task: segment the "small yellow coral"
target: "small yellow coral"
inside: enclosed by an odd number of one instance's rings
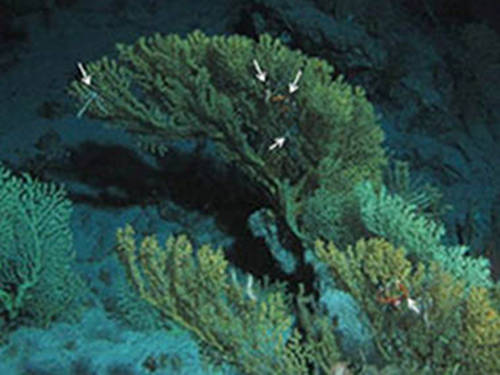
[[[462,337],[466,350],[471,356],[471,361],[479,364],[485,368],[493,368],[500,369],[500,321],[499,312],[492,307],[489,292],[486,288],[472,288],[466,302],[466,307],[464,315],[464,320],[465,328]]]
[[[468,294],[464,282],[457,280],[434,262],[427,268],[421,263],[414,265],[405,257],[403,249],[398,249],[383,239],[359,240],[354,246],[348,246],[345,251],[340,251],[332,242],[327,245],[320,241],[316,241],[316,253],[320,259],[329,266],[340,285],[354,296],[367,314],[374,332],[374,338],[382,356],[390,363],[423,369],[428,366],[438,373],[497,373],[500,368],[500,316],[495,304],[493,291],[484,287],[473,287]],[[379,294],[378,285],[382,285],[384,295]],[[403,285],[402,291],[397,295],[398,288]],[[399,303],[404,299],[408,300],[406,304]],[[377,300],[385,303],[376,303]],[[386,309],[389,304],[392,308]]]
[[[192,332],[203,342],[218,351],[225,360],[239,367],[247,374],[273,373],[278,374],[305,374],[305,355],[288,348],[285,341],[292,324],[292,317],[284,291],[275,285],[272,292],[264,291],[250,276],[246,287],[239,284],[235,271],[231,280],[227,272],[228,264],[221,248],[214,250],[208,244],[195,251],[191,243],[185,235],[169,237],[163,248],[155,236],[146,236],[137,248],[134,229],[128,225],[117,232],[117,250],[120,259],[126,270],[127,278],[142,298],[160,311],[163,315]],[[294,356],[299,359],[296,363],[289,360]]]

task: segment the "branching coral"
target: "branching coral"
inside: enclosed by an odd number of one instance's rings
[[[468,246],[445,246],[444,241],[446,231],[444,225],[418,212],[418,208],[416,204],[408,202],[397,194],[390,194],[385,187],[381,187],[379,192],[369,183],[363,183],[356,187],[362,220],[368,230],[378,236],[385,238],[393,244],[404,248],[407,253],[428,264],[433,261],[439,263],[443,268],[457,279],[464,281],[468,285],[491,287],[492,283],[488,259],[483,257],[472,257],[464,255],[468,250]]]
[[[354,88],[344,82],[341,77],[333,78],[333,68],[323,60],[307,57],[299,51],[293,51],[267,35],[262,35],[258,42],[242,36],[219,36],[209,37],[196,30],[183,39],[176,35],[142,37],[133,45],[117,45],[119,56],[115,61],[105,58],[87,65],[88,74],[93,78],[91,86],[75,80],[68,91],[78,99],[89,115],[103,119],[140,137],[140,141],[150,145],[149,149],[164,149],[164,142],[180,139],[206,139],[215,143],[220,156],[242,170],[254,184],[266,192],[275,212],[288,223],[289,227],[299,238],[312,240],[316,234],[305,234],[301,227],[304,203],[319,185],[331,190],[350,191],[355,183],[365,179],[380,180],[381,168],[387,161],[382,147],[383,135],[372,107],[359,87]],[[298,91],[290,92],[288,86],[300,70],[301,74]],[[256,78],[255,60],[267,74],[264,82]],[[270,147],[275,139],[284,136],[286,144],[277,150]],[[333,169],[328,168],[333,162],[337,166]]]
[[[21,177],[16,176],[9,170],[0,164],[0,310],[2,329],[6,328],[4,324],[15,325],[19,320],[44,326],[54,319],[62,317],[75,317],[79,310],[77,301],[87,289],[77,273],[71,271],[74,256],[70,220],[72,208],[71,203],[66,197],[64,189],[55,185],[34,180],[27,173]]]
[[[444,271],[436,264],[426,267],[421,263],[413,264],[405,257],[403,248],[397,249],[385,240],[372,239],[367,241],[361,240],[344,252],[340,251],[333,243],[326,244],[320,241],[316,242],[316,253],[321,260],[329,265],[330,269],[343,288],[354,296],[368,316],[373,330],[373,337],[383,358],[390,364],[395,364],[407,371],[421,371],[425,373],[455,373],[459,374],[484,373],[495,373],[500,367],[500,317],[498,308],[494,308],[493,297],[486,288],[473,287],[467,292],[464,282],[458,281],[451,275]],[[395,281],[406,286],[409,291],[409,297],[400,304],[385,304],[377,297],[381,291],[390,287]],[[410,299],[418,306],[418,311],[411,308]]]
[[[154,236],[145,237],[137,250],[135,242],[135,234],[131,225],[117,231],[118,254],[125,267],[128,279],[142,298],[158,309],[164,316],[192,332],[205,344],[218,351],[220,356],[249,374],[275,373],[280,374],[306,374],[304,354],[298,346],[294,348],[285,345],[287,338],[291,336],[292,318],[284,293],[278,288],[273,292],[264,293],[258,284],[241,286],[234,273],[232,278],[228,272],[228,263],[225,259],[221,249],[215,250],[206,245],[195,251],[186,236],[170,237],[162,248]]]

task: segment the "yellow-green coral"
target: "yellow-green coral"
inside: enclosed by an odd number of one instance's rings
[[[320,240],[316,244],[316,255],[329,266],[334,276],[343,288],[354,296],[368,316],[373,330],[373,337],[383,358],[390,364],[394,364],[405,370],[423,374],[444,373],[464,374],[483,373],[495,373],[500,367],[500,323],[498,307],[494,305],[490,290],[478,286],[467,290],[463,281],[456,280],[453,276],[444,271],[436,264],[426,267],[421,263],[413,264],[405,257],[403,249],[397,249],[385,240],[377,239],[359,240],[355,245],[342,252],[332,243],[326,244]],[[399,303],[387,303],[394,300],[379,298],[384,289],[394,285],[394,281],[408,289],[408,296],[404,291],[398,295],[395,287],[388,296],[399,297]],[[414,302],[419,311],[410,308],[410,299]]]
[[[128,225],[117,231],[117,253],[125,268],[128,279],[142,298],[154,306],[165,316],[192,332],[205,344],[216,350],[222,358],[238,367],[246,374],[307,374],[307,362],[309,358],[307,349],[299,345],[300,337],[298,332],[292,333],[292,317],[285,292],[277,286],[266,292],[256,283],[247,282],[245,286],[240,285],[235,273],[228,273],[228,263],[224,257],[221,249],[213,250],[208,244],[195,251],[186,236],[171,237],[167,239],[164,247],[160,246],[155,236],[146,236],[137,249],[133,227]]]
[[[221,157],[240,168],[257,186],[265,191],[275,212],[286,220],[292,232],[301,238],[311,240],[317,233],[303,233],[300,216],[315,214],[302,208],[315,189],[321,186],[333,192],[349,192],[358,181],[368,179],[379,182],[382,168],[386,163],[386,157],[382,148],[383,134],[373,109],[361,87],[353,88],[339,77],[333,77],[333,67],[321,59],[308,57],[299,51],[290,49],[268,35],[262,35],[258,42],[243,36],[207,36],[198,30],[183,38],[176,35],[142,37],[132,45],[117,44],[119,55],[115,61],[106,57],[85,66],[93,79],[90,86],[78,81],[72,82],[69,91],[84,107],[88,103],[87,113],[102,119],[139,136],[142,145],[148,149],[165,151],[165,142],[180,139],[207,139],[214,142]],[[254,60],[267,72],[266,83],[260,82],[255,76]],[[300,69],[302,73],[297,91],[291,94],[288,87]],[[280,149],[269,150],[277,137],[285,137],[285,144]],[[337,168],[329,168],[333,162]]]
[[[485,373],[492,374],[500,370],[500,315],[499,310],[492,305],[489,289],[478,287],[472,289],[467,299],[464,314],[465,331],[462,337],[465,347],[463,353],[467,358],[470,365],[475,367]]]

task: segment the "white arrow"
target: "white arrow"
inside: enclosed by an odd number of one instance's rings
[[[289,93],[291,94],[295,92],[299,87],[297,84],[302,74],[302,72],[300,69],[297,73],[295,78],[293,82],[289,84]]]
[[[407,301],[408,308],[415,312],[415,313],[420,314],[420,310],[416,301],[410,298],[408,298]]]
[[[256,59],[253,59],[253,63],[255,68],[257,72],[256,76],[261,82],[265,82],[266,78],[266,72],[261,70],[259,65]]]
[[[269,147],[269,151],[271,151],[278,147],[278,148],[282,148],[285,142],[285,137],[274,138],[274,143]]]
[[[247,279],[246,291],[247,295],[251,300],[256,301],[257,299],[257,298],[254,293],[252,287],[253,283],[253,279],[252,275],[249,275]]]
[[[78,68],[82,76],[81,81],[88,86],[90,86],[91,82],[91,75],[88,75],[83,66],[82,63],[78,62],[77,65]]]

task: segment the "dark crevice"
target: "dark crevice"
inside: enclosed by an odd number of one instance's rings
[[[271,205],[264,191],[255,186],[236,166],[230,166],[212,156],[208,156],[206,150],[184,151],[180,148],[171,148],[164,157],[157,159],[158,168],[144,162],[138,153],[122,146],[97,144],[93,142],[85,142],[76,149],[70,150],[70,157],[60,162],[41,160],[32,160],[22,169],[43,180],[63,182],[67,188],[69,197],[72,201],[106,209],[121,208],[137,205],[157,205],[170,200],[187,210],[195,210],[214,217],[219,228],[235,239],[233,247],[224,250],[231,263],[258,278],[269,275],[272,280],[291,281],[294,285],[297,277],[302,281],[312,278],[312,272],[305,267],[292,276],[284,274],[262,239],[254,238],[247,225],[247,220],[252,212]],[[289,233],[285,224],[280,224],[284,245],[301,259],[302,248],[300,242]]]

